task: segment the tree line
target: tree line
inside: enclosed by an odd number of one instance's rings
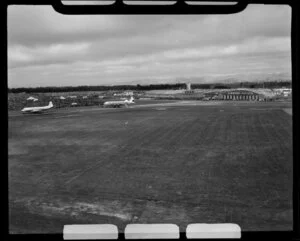
[[[36,93],[59,92],[67,92],[90,91],[124,91],[129,90],[140,91],[155,90],[178,89],[186,89],[186,83],[177,83],[175,84],[165,84],[135,85],[123,85],[101,86],[72,86],[54,87],[50,86],[46,87],[34,87],[24,88],[26,87],[18,88],[8,88],[8,93]],[[195,84],[191,84],[191,89],[223,89],[246,88],[287,88],[291,87],[291,81],[270,81],[266,82],[247,82],[225,83],[215,83]]]

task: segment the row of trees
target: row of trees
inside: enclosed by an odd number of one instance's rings
[[[8,91],[10,93],[20,93],[24,92],[29,93],[36,93],[59,92],[65,92],[88,91],[118,91],[131,90],[142,91],[153,90],[176,89],[186,89],[186,83],[177,83],[175,84],[165,84],[137,85],[126,85],[104,86],[76,86],[54,87],[46,87],[24,88],[9,88]],[[200,84],[192,84],[191,87],[193,89],[220,89],[243,88],[282,88],[282,87],[286,88],[291,87],[291,81],[269,81],[267,82],[248,82],[226,83],[222,83]]]
[[[75,86],[53,87],[46,87],[24,88],[9,88],[8,91],[10,93],[20,93],[24,92],[29,93],[36,93],[57,92],[67,92],[88,91],[114,91],[135,90],[143,90],[174,89],[180,89],[185,88],[186,84],[167,84],[141,85],[137,84],[139,85],[125,85],[103,86]]]
[[[199,89],[227,89],[246,88],[267,88],[271,89],[278,88],[290,88],[291,86],[291,81],[269,81],[267,82],[243,82],[229,83],[223,84],[225,83],[205,84],[192,84],[192,88]]]

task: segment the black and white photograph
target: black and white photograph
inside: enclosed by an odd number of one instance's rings
[[[282,5],[249,4],[243,11],[231,14],[166,14],[66,15],[59,13],[50,5],[10,5],[7,10],[8,160],[9,234],[57,234],[63,232],[64,225],[83,224],[114,224],[122,234],[127,224],[176,224],[183,233],[189,224],[201,223],[212,224],[236,224],[244,231],[291,231],[293,227],[293,140],[291,37],[291,7]]]

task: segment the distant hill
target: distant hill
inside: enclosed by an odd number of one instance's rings
[[[156,79],[152,77],[135,80],[128,82],[129,85],[138,85],[136,84],[144,85],[148,85],[149,83],[156,84],[164,84],[187,83],[204,84],[221,83],[228,84],[232,83],[243,82],[259,82],[282,81],[291,81],[291,74],[286,72],[281,72],[279,73],[269,73],[271,74],[254,73],[246,74],[234,73],[226,75],[221,75],[215,76],[211,75],[182,77],[175,77],[177,78],[169,77],[163,77]]]
[[[281,81],[290,81],[292,76],[288,73],[279,73],[263,74],[259,73],[255,74],[256,73],[252,73],[250,74],[233,74],[225,76],[206,76],[200,77],[182,78],[182,80],[189,81],[192,83],[222,83],[227,84],[231,83],[244,82],[260,82]]]

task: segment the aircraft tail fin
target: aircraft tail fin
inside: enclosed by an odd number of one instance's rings
[[[48,106],[51,107],[53,107],[53,105],[52,101],[50,101]]]

